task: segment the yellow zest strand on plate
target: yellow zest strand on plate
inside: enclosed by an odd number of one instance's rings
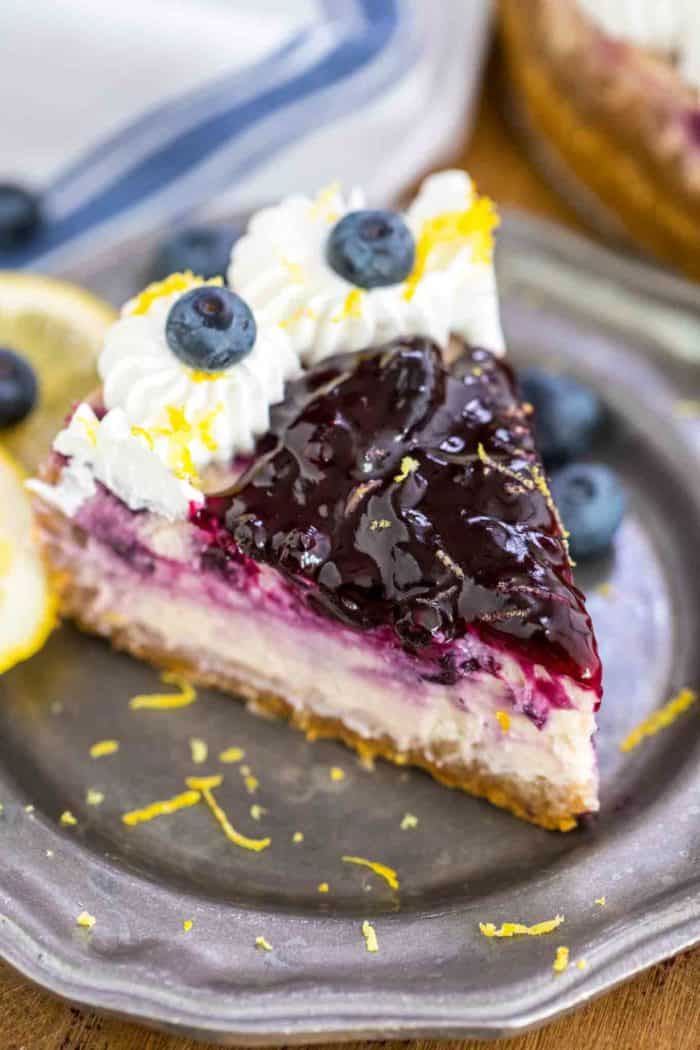
[[[104,741],[99,741],[92,745],[89,752],[91,758],[95,759],[111,755],[115,753],[119,750],[119,742],[116,740],[102,740]]]
[[[304,837],[303,832],[297,831],[292,835],[292,840],[294,844],[299,844],[304,841]]]
[[[175,686],[180,692],[169,694],[158,693],[150,694],[140,694],[132,697],[129,703],[130,709],[135,710],[147,709],[154,710],[166,710],[186,707],[195,701],[197,697],[195,688],[182,676],[174,672],[162,672],[160,678],[163,683]]]
[[[362,925],[362,934],[364,938],[367,952],[370,953],[376,953],[379,951],[379,947],[375,929],[373,925],[367,920],[365,920]]]
[[[234,746],[224,750],[219,755],[219,761],[227,764],[242,761],[245,756],[245,752],[242,748]]]
[[[265,937],[261,936],[257,936],[255,943],[256,948],[269,952],[271,952],[273,949],[272,945],[267,941]]]
[[[318,885],[317,889],[319,893],[324,893],[324,894],[329,892],[329,885],[327,882],[323,882]]]
[[[410,456],[404,456],[401,461],[400,466],[400,472],[394,478],[394,482],[401,483],[407,479],[409,475],[417,470],[420,465],[418,460]]]
[[[401,830],[413,829],[418,826],[418,818],[414,815],[407,812],[402,819],[400,826]]]
[[[104,793],[95,789],[89,788],[86,793],[86,804],[93,806],[100,806],[104,800]]]
[[[167,800],[156,801],[140,809],[123,814],[122,819],[123,823],[129,826],[134,826],[138,824],[147,822],[159,816],[170,815],[182,809],[193,806],[201,801],[201,793],[196,790],[189,790]]]
[[[341,858],[343,862],[366,867],[370,869],[376,874],[383,878],[393,890],[398,890],[400,885],[396,871],[388,866],[364,858],[346,855]]]
[[[220,775],[204,778],[188,777],[186,781],[188,787],[201,792],[214,817],[230,842],[242,848],[255,852],[259,852],[269,847],[271,841],[269,837],[262,839],[251,839],[238,832],[229,821],[225,812],[217,802],[213,794],[213,789],[221,785],[223,779]]]
[[[407,280],[403,296],[408,301],[412,299],[420,282],[428,268],[430,257],[434,251],[450,249],[454,254],[471,244],[473,261],[477,263],[488,263],[492,260],[493,244],[493,231],[500,221],[493,202],[487,197],[475,194],[469,205],[465,210],[440,213],[426,220],[423,224],[417,241],[414,267]]]
[[[339,767],[332,767],[330,770],[330,777],[331,781],[336,782],[340,782],[344,780],[346,775],[344,770]]]
[[[96,918],[86,911],[82,911],[76,918],[76,925],[83,928],[92,929],[96,922]]]
[[[664,706],[641,723],[626,736],[620,745],[620,751],[627,752],[639,745],[644,738],[652,736],[669,726],[697,700],[697,693],[689,688],[684,688]]]
[[[188,919],[183,921],[183,932],[190,932],[193,927],[193,921]]]
[[[553,964],[553,969],[555,973],[563,973],[568,968],[569,962],[569,948],[565,946],[561,946],[557,948],[555,960]]]
[[[194,764],[202,764],[207,761],[208,753],[208,746],[206,742],[199,738],[191,738],[189,742],[191,753],[191,759]]]
[[[173,273],[163,280],[149,284],[133,301],[128,311],[130,316],[145,315],[156,300],[170,295],[177,292],[183,293],[201,285],[223,286],[223,280],[220,276],[207,280],[193,274],[191,270]]]
[[[77,821],[75,817],[70,810],[65,810],[61,815],[59,819],[62,826],[77,826]]]
[[[606,899],[605,895],[595,899],[595,904],[599,906],[604,907],[606,904]]]
[[[553,919],[543,921],[530,926],[519,923],[505,922],[498,928],[492,923],[479,923],[480,932],[487,938],[507,938],[519,935],[540,936],[552,932],[564,922],[564,915],[558,915]]]

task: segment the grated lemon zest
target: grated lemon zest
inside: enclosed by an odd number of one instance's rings
[[[149,821],[160,816],[173,814],[181,809],[193,806],[200,802],[202,796],[198,790],[192,789],[166,800],[156,801],[142,808],[122,814],[122,822],[128,826],[132,826]]]
[[[418,235],[413,269],[407,280],[403,295],[407,301],[412,299],[422,278],[428,269],[431,255],[438,249],[449,249],[453,256],[467,246],[472,247],[472,260],[477,263],[491,263],[493,251],[493,232],[500,222],[495,206],[489,198],[475,193],[468,207],[463,210],[439,213],[425,220]]]
[[[327,882],[323,882],[318,885],[317,890],[321,893],[329,893],[329,885]]]
[[[508,732],[510,725],[510,717],[507,712],[501,710],[497,710],[495,716],[498,722],[501,729],[504,733]]]
[[[298,844],[304,841],[304,837],[303,832],[297,831],[293,833],[292,839],[293,843]]]
[[[639,745],[644,738],[654,735],[671,724],[697,700],[697,693],[692,689],[684,688],[664,706],[641,723],[627,735],[620,745],[620,751],[627,752]]]
[[[537,486],[536,481],[521,475],[495,460],[487,453],[483,444],[480,441],[477,447],[477,455],[479,459],[484,465],[501,473],[523,486],[526,490],[533,491]]]
[[[99,806],[104,800],[104,793],[95,789],[89,788],[86,793],[86,804],[93,806]]]
[[[383,864],[360,857],[345,855],[341,858],[343,862],[357,865],[367,867],[386,881],[392,890],[398,890],[400,885],[396,871],[390,867]]]
[[[194,764],[201,764],[205,762],[208,756],[208,746],[206,742],[199,738],[190,738],[189,742],[191,753],[191,759]]]
[[[304,267],[299,263],[289,259],[285,256],[280,256],[280,264],[286,271],[288,279],[293,283],[303,283],[306,279],[306,275]]]
[[[402,458],[400,466],[400,473],[394,477],[394,482],[401,483],[407,479],[409,475],[416,471],[420,465],[418,460],[410,456],[406,456]]]
[[[166,710],[186,707],[195,701],[197,697],[196,689],[186,679],[174,672],[163,672],[160,676],[161,682],[176,686],[180,692],[169,694],[158,693],[150,694],[140,694],[132,697],[129,703],[130,709],[135,710],[147,709],[154,710]]]
[[[367,952],[371,953],[375,953],[379,951],[379,947],[375,929],[373,925],[368,920],[364,920],[362,926],[362,934],[364,938]]]
[[[61,814],[59,819],[62,826],[76,826],[78,822],[74,815],[73,815],[71,811],[67,810]]]
[[[341,191],[341,185],[339,180],[335,180],[328,185],[320,189],[316,196],[315,200],[311,205],[309,214],[312,219],[324,219],[329,223],[334,223],[338,220],[339,216],[338,212],[332,206],[336,198]]]
[[[331,318],[333,323],[338,323],[347,319],[359,319],[362,315],[362,303],[364,294],[363,290],[359,288],[355,288],[348,293],[345,299],[341,310]]]
[[[412,829],[418,826],[418,818],[412,814],[407,812],[402,819],[400,826],[401,830]]]
[[[244,776],[244,782],[246,789],[249,794],[254,794],[257,790],[259,786],[259,781],[253,774],[249,773]]]
[[[557,948],[555,960],[553,964],[553,969],[555,973],[562,973],[568,968],[569,962],[569,948],[565,946],[560,946]]]
[[[371,531],[383,530],[391,526],[391,521],[387,519],[373,519],[370,523],[370,527]]]
[[[165,409],[168,424],[151,427],[149,433],[152,437],[161,436],[169,441],[170,467],[180,480],[188,480],[194,483],[199,481],[198,473],[195,467],[190,445],[198,439],[209,451],[216,451],[218,447],[211,430],[214,421],[223,409],[223,405],[219,403],[196,421],[190,421],[183,406],[167,405]]]
[[[119,742],[116,740],[102,740],[104,741],[99,741],[92,745],[89,752],[91,758],[96,759],[102,757],[108,756],[115,753],[119,750]]]
[[[595,904],[599,906],[604,907],[606,904],[606,899],[605,895],[595,899]]]
[[[517,935],[539,936],[550,933],[560,926],[564,921],[564,915],[558,915],[553,919],[543,921],[530,926],[519,923],[505,922],[498,928],[492,923],[479,923],[479,928],[482,934],[489,938],[507,938]]]
[[[187,271],[174,273],[162,280],[149,284],[134,300],[128,311],[128,316],[138,316],[147,314],[154,302],[161,298],[178,292],[183,293],[202,285],[223,286],[223,280],[220,276],[206,280],[193,274],[193,271]]]
[[[138,425],[132,425],[131,430],[132,437],[142,437],[146,442],[150,450],[154,452],[155,446],[155,442],[153,437],[146,428]]]
[[[250,814],[252,819],[259,821],[263,815],[267,814],[267,809],[256,803],[250,806]]]
[[[312,321],[316,320],[317,316],[316,312],[305,304],[296,309],[284,319],[279,322],[280,327],[285,328],[295,324],[302,319],[307,318]]]
[[[193,921],[188,919],[183,921],[183,928],[184,932],[190,932],[193,927]]]
[[[245,756],[245,751],[239,747],[231,747],[226,749],[219,754],[219,761],[223,763],[236,763],[242,760]]]
[[[213,775],[205,777],[190,776],[186,778],[186,784],[190,789],[200,791],[211,790],[220,786],[223,781],[223,775]]]
[[[216,381],[225,377],[227,373],[223,371],[210,372],[202,370],[192,369],[188,369],[187,373],[190,380],[195,384],[199,384]]]
[[[344,770],[342,768],[333,766],[330,770],[330,777],[331,781],[336,782],[340,782],[344,780],[346,775]]]
[[[75,921],[77,926],[88,929],[92,929],[96,922],[96,918],[87,911],[82,911],[77,917]]]
[[[265,937],[261,936],[257,936],[255,942],[255,947],[268,952],[272,951],[273,949],[272,945],[267,941]]]
[[[577,969],[581,970],[585,970],[588,965],[586,958],[580,958],[576,963]]]
[[[223,831],[228,840],[238,847],[254,852],[259,852],[267,848],[272,841],[269,837],[262,839],[252,839],[238,832],[229,821],[225,812],[215,799],[212,792],[214,788],[220,786],[223,778],[219,776],[207,778],[188,777],[186,781],[187,786],[196,790],[200,790],[215,819]]]

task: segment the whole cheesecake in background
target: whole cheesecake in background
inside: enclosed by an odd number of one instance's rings
[[[696,280],[700,279],[700,5],[690,0],[499,0],[502,32],[517,112],[534,139],[535,152],[573,203],[611,230],[622,231],[639,245]]]
[[[520,403],[504,352],[491,254],[495,212],[462,172],[446,172],[428,179],[405,214],[366,209],[360,196],[330,186],[315,198],[293,197],[256,215],[233,251],[228,287],[187,274],[175,274],[132,299],[108,335],[99,363],[103,385],[59,433],[40,480],[31,482],[41,535],[58,583],[63,614],[134,655],[243,697],[261,709],[284,715],[310,735],[338,737],[362,753],[419,765],[447,784],[465,789],[546,828],[569,830],[580,816],[598,809],[598,780],[593,738],[602,682],[595,640],[582,595],[574,586],[566,539],[534,445],[529,409]]]

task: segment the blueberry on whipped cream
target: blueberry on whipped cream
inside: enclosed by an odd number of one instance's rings
[[[168,345],[177,358],[192,368],[212,373],[222,371],[239,362],[252,351],[257,333],[257,326],[250,308],[239,296],[227,289],[205,285],[184,294],[175,301],[167,317],[165,331]]]
[[[493,231],[499,220],[491,201],[478,195],[467,173],[455,170],[429,176],[404,214],[365,210],[362,193],[353,190],[346,198],[337,183],[325,188],[313,199],[297,195],[254,215],[244,236],[234,244],[227,281],[255,311],[282,328],[306,367],[335,354],[359,351],[400,337],[419,336],[432,339],[445,351],[452,335],[498,354],[504,351],[492,257]]]
[[[361,210],[348,213],[334,226],[328,238],[326,253],[328,262],[333,270],[352,284],[365,289],[389,286],[403,282],[412,271],[415,259],[415,245],[412,233],[401,216],[393,212],[384,210]]]

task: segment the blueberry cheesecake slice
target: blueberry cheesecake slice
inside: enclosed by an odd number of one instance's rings
[[[602,679],[591,622],[573,581],[566,541],[533,440],[531,422],[504,361],[489,250],[493,210],[480,205],[463,173],[446,173],[403,214],[370,211],[331,193],[283,202],[272,225],[263,212],[234,248],[229,288],[185,274],[175,274],[130,302],[107,338],[100,362],[103,387],[73,412],[33,490],[41,534],[58,582],[63,614],[134,655],[241,696],[257,709],[285,716],[309,735],[338,737],[363,754],[421,766],[446,784],[467,790],[546,828],[566,830],[599,805],[593,735]]]

